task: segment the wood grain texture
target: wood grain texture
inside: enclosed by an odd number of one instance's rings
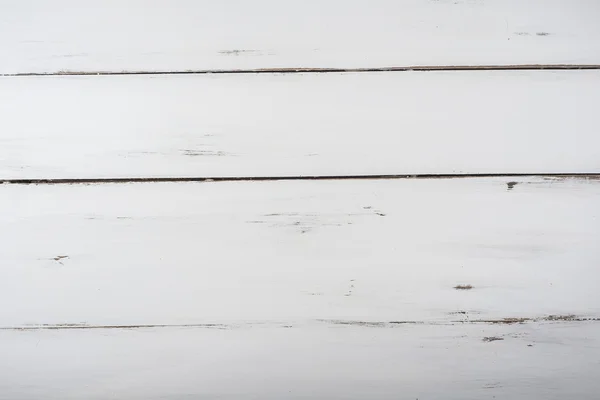
[[[127,399],[187,399],[208,398],[231,399],[249,398],[272,399],[391,399],[472,400],[508,398],[522,400],[536,399],[561,400],[566,398],[595,399],[600,387],[597,377],[600,355],[600,323],[546,323],[531,325],[476,326],[470,325],[442,327],[430,326],[407,326],[388,329],[361,327],[311,325],[303,328],[259,327],[226,330],[177,328],[156,330],[44,331],[28,332],[0,331],[0,400],[20,400],[38,398],[53,400],[122,398]],[[484,341],[486,337],[503,338],[496,341]]]
[[[596,0],[405,0],[349,1],[333,0],[300,2],[269,0],[242,1],[238,0],[214,1],[177,0],[84,2],[75,0],[3,0],[0,4],[0,48],[4,49],[0,63],[0,73],[76,71],[167,71],[172,70],[325,67],[377,67],[415,65],[554,64],[559,63],[600,64],[600,28],[597,22],[600,6]]]
[[[390,174],[515,173],[600,173],[600,122],[596,105],[600,103],[600,71],[484,71],[476,72],[427,72],[306,75],[242,75],[0,78],[0,179],[31,178],[74,178],[341,175]]]
[[[600,296],[597,289],[600,234],[600,185],[598,181],[527,178],[512,183],[504,179],[478,179],[341,182],[281,182],[32,186],[0,186],[0,218],[3,245],[0,254],[0,302],[11,306],[0,308],[0,327],[17,328],[70,325],[105,326],[221,324],[225,327],[259,323],[289,325],[323,321],[327,324],[416,323],[435,324],[512,322],[503,318],[525,318],[530,322],[555,320],[547,316],[570,316],[561,319],[574,320],[600,317]],[[473,285],[471,290],[456,290],[459,285]]]

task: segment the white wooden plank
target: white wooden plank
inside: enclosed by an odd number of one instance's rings
[[[495,71],[469,72],[430,72],[286,75],[83,77],[0,78],[0,179],[29,178],[164,177],[183,176],[262,176],[454,173],[531,173],[600,172],[600,119],[596,110],[600,100],[600,71]]]
[[[224,0],[218,1],[174,0],[106,0],[99,2],[72,0],[1,0],[0,5],[0,48],[4,49],[0,63],[0,73],[77,71],[228,69],[299,67],[370,67],[407,65],[600,63],[600,4],[594,0],[402,0],[328,0],[298,2],[273,0]]]
[[[506,179],[269,182],[23,186],[0,185],[0,216],[2,248],[0,254],[0,303],[10,306],[0,308],[0,327],[52,324],[122,325],[217,324],[232,325],[263,322],[289,324],[320,320],[371,322],[412,321],[428,323],[516,318],[542,320],[549,315],[600,316],[600,293],[597,289],[600,234],[600,185],[598,181],[527,178],[508,188]],[[456,285],[473,285],[472,290],[455,290]]]
[[[255,327],[251,329],[216,330],[204,329],[21,331],[0,331],[0,399],[15,400],[42,398],[50,400],[85,399],[187,399],[204,398],[235,399],[431,399],[538,399],[559,400],[568,398],[595,399],[599,390],[600,323],[553,323],[503,326],[406,326],[389,329],[381,328],[312,325],[300,328]],[[494,337],[504,339],[485,343],[484,337]]]

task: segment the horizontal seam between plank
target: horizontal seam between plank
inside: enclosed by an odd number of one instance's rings
[[[397,174],[375,175],[310,175],[288,176],[208,177],[133,177],[111,178],[83,178],[5,179],[0,180],[0,184],[11,185],[48,185],[71,184],[97,184],[120,183],[157,183],[180,182],[253,182],[284,181],[317,181],[340,180],[380,180],[421,179],[453,179],[476,178],[500,178],[539,177],[563,179],[567,178],[595,180],[600,180],[600,173],[475,173],[471,174]]]
[[[131,75],[181,75],[204,74],[276,74],[313,73],[348,73],[371,72],[398,72],[417,71],[421,72],[434,71],[481,71],[532,70],[600,70],[600,64],[523,64],[521,65],[474,65],[406,66],[384,67],[356,68],[273,68],[239,69],[175,70],[165,70],[151,71],[147,70],[99,71],[76,71],[36,72],[5,73],[0,75],[1,77],[63,76],[98,76]]]
[[[542,317],[508,318],[490,319],[457,320],[441,321],[423,321],[408,320],[372,321],[321,319],[309,321],[327,325],[340,326],[354,326],[372,328],[391,328],[404,325],[418,325],[433,326],[485,324],[492,325],[508,325],[545,322],[556,323],[565,323],[600,322],[600,317],[583,317],[572,315],[549,315]],[[195,324],[147,324],[125,325],[97,325],[75,324],[51,324],[24,326],[0,327],[0,330],[10,330],[21,331],[44,330],[123,329],[182,328],[230,329],[259,326],[268,326],[288,328],[306,326],[306,322],[299,324],[278,321],[270,322],[250,322],[234,324],[219,324],[215,323]]]

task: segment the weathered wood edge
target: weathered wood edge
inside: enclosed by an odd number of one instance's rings
[[[128,75],[180,75],[203,74],[274,74],[317,73],[348,73],[371,72],[404,72],[415,71],[419,72],[434,71],[491,71],[520,70],[596,70],[600,69],[600,64],[525,64],[521,65],[427,65],[361,68],[313,68],[309,67],[297,68],[269,68],[247,69],[212,69],[190,70],[164,70],[152,71],[148,70],[114,71],[74,71],[68,70],[53,72],[25,72],[0,74],[3,77],[54,76],[95,76]]]
[[[0,184],[11,185],[34,185],[87,184],[130,183],[158,183],[181,182],[233,182],[242,181],[246,182],[285,181],[304,181],[351,180],[386,180],[409,179],[451,179],[474,178],[499,178],[522,177],[534,177],[564,179],[600,180],[600,173],[487,173],[465,174],[424,174],[354,175],[311,175],[289,176],[255,176],[225,177],[221,176],[207,177],[148,177],[102,178],[74,178],[20,179],[2,179]]]

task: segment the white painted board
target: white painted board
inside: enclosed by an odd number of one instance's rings
[[[112,0],[96,1],[64,0],[1,0],[0,5],[0,73],[79,71],[167,71],[171,70],[324,67],[369,67],[421,65],[600,63],[600,4],[595,0],[323,0],[316,1],[244,0]]]
[[[429,400],[534,399],[560,400],[570,398],[594,400],[600,390],[598,375],[600,368],[600,322],[499,325],[409,326],[386,328],[313,324],[301,327],[281,327],[263,326],[235,329],[170,328],[117,330],[113,329],[40,331],[0,331],[0,400],[46,399],[50,400],[159,399],[324,399]],[[485,338],[503,339],[486,342]]]
[[[600,71],[479,71],[475,72],[424,72],[270,75],[238,75],[55,77],[0,78],[0,179],[31,178],[64,178],[254,176],[490,173],[600,173],[600,119],[597,108],[600,103]]]
[[[292,324],[317,321],[410,322],[434,323],[512,318],[543,319],[550,315],[574,315],[584,318],[600,316],[600,293],[597,289],[600,255],[600,183],[596,180],[560,180],[521,178],[509,189],[506,179],[431,179],[411,180],[267,182],[0,186],[0,305],[0,327],[78,324],[92,326],[218,324],[230,325],[263,323]],[[472,290],[456,290],[457,285],[473,285]]]

